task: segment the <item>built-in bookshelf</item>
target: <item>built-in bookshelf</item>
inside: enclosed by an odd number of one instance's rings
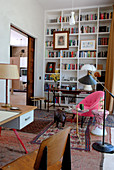
[[[103,84],[105,80],[106,63],[107,57],[108,44],[110,32],[111,23],[113,11],[113,6],[111,5],[104,6],[106,5],[102,6],[81,8],[78,9],[74,8],[73,10],[75,13],[75,21],[76,21],[75,25],[71,26],[69,24],[69,18],[71,14],[72,9],[54,10],[46,11],[45,16],[45,47],[44,52],[45,50],[44,61],[45,61],[44,68],[44,92],[46,96],[47,94],[47,87],[52,87],[54,86],[54,82],[50,77],[52,73],[48,73],[47,74],[46,69],[48,62],[54,62],[56,63],[55,68],[55,73],[60,74],[60,80],[58,83],[58,87],[64,88],[79,89],[83,89],[83,85],[77,81],[77,80],[87,74],[86,73],[86,72],[81,70],[81,67],[85,64],[90,64],[95,65],[96,69],[101,71],[101,77],[99,77],[99,79]],[[56,31],[69,31],[69,50],[53,50],[53,32]],[[81,50],[81,40],[95,40],[95,49],[93,50]],[[58,102],[66,104],[65,103],[66,98],[65,100],[64,98],[64,102],[62,98],[58,100],[55,101]],[[94,87],[98,90],[102,89],[101,88],[99,84],[98,85]],[[69,102],[73,103],[74,103],[74,99],[73,100]]]

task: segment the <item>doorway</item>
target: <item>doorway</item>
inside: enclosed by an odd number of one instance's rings
[[[16,64],[18,67],[20,78],[19,80],[12,80],[11,91],[11,103],[14,104],[30,105],[32,104],[30,98],[31,97],[34,95],[34,63],[35,39],[32,37],[31,37],[22,31],[13,26],[11,26],[10,46],[10,63],[12,64]]]

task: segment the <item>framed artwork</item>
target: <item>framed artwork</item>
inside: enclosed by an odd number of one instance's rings
[[[81,40],[81,50],[95,50],[95,40]]]
[[[53,34],[53,50],[68,50],[69,48],[69,31],[55,31]]]
[[[46,73],[55,73],[55,64],[57,63],[53,62],[48,62],[46,68]]]

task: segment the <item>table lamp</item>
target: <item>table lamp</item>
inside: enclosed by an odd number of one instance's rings
[[[106,101],[106,90],[114,99],[114,95],[110,92],[109,91],[94,75],[92,75],[92,72],[88,70],[88,75],[85,76],[80,79],[79,80],[80,83],[87,84],[88,82],[88,85],[95,85],[97,82],[102,85],[105,91],[104,105],[104,109],[103,124],[103,137],[102,142],[100,141],[98,141],[94,143],[93,143],[92,147],[94,147],[92,148],[99,152],[106,153],[114,153],[114,146],[110,144],[105,142],[105,117]]]
[[[10,104],[8,104],[8,80],[19,79],[19,73],[17,65],[5,64],[1,64],[0,62],[0,79],[5,79],[6,81],[6,102],[3,106],[2,104],[2,107],[10,107]]]
[[[84,90],[91,91],[92,91],[92,85],[95,85],[96,83],[96,82],[93,77],[89,75],[89,73],[86,75],[87,76],[80,79],[80,83],[84,84]],[[87,70],[92,71],[96,71],[96,69],[94,65],[86,64],[81,67],[82,72],[83,70],[86,71],[84,70],[89,71]]]

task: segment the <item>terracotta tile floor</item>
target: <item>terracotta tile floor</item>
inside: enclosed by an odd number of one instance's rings
[[[100,164],[102,169],[102,157],[103,155],[101,153],[96,151],[92,149],[92,147],[91,148],[90,152],[81,151],[75,150],[71,150],[71,154],[72,170],[100,170]],[[17,141],[16,137],[11,130],[3,130],[2,133],[2,135],[0,139],[0,153],[1,151],[0,158],[0,166],[2,166],[11,161],[19,157],[24,154],[23,148],[21,147],[19,142],[15,142],[16,139]],[[33,134],[30,134],[22,132],[19,132],[19,134],[25,145],[28,151],[30,152],[38,147],[37,145],[32,144],[32,147],[29,145],[31,145],[29,142],[37,135]],[[25,98],[23,94],[22,93],[18,95],[21,96],[21,100],[18,101],[19,98],[18,96],[16,100],[16,96],[12,96],[14,97],[10,101],[14,104],[19,104],[23,103],[22,100],[23,102],[22,97],[23,99]],[[92,145],[92,143],[96,141],[97,140],[102,140],[102,138],[101,137],[97,137],[93,135],[91,135],[91,147]],[[110,135],[106,137],[106,141],[109,141],[110,143]],[[7,134],[11,133],[11,137],[9,138],[7,138]],[[14,103],[14,101],[18,102],[19,103]],[[109,128],[106,130],[110,131]],[[9,148],[9,144],[10,142],[10,146]],[[5,140],[2,140],[3,139]]]

